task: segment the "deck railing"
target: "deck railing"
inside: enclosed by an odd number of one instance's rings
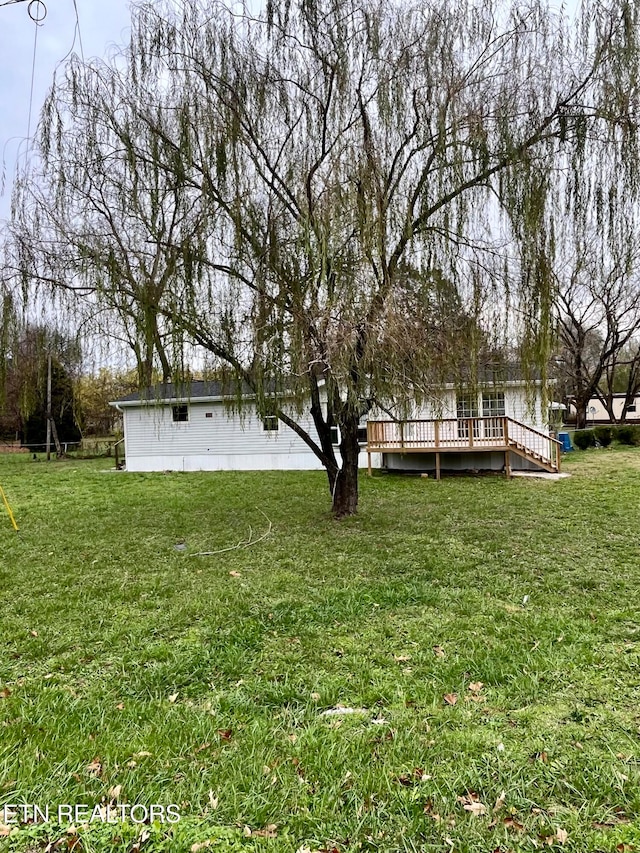
[[[418,452],[422,450],[429,452],[460,450],[506,450],[512,448],[520,449],[527,454],[541,459],[559,468],[560,456],[560,443],[542,432],[506,416],[425,420],[387,421],[369,421],[367,425],[367,452]]]

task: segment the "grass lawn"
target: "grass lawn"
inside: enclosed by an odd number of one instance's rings
[[[564,465],[575,476],[558,482],[516,479],[363,477],[360,516],[336,524],[330,517],[324,477],[315,473],[104,474],[105,462],[32,462],[28,456],[0,456],[0,480],[14,511],[21,533],[0,513],[0,824],[5,804],[24,804],[0,830],[0,851],[154,851],[423,851],[503,853],[550,847],[580,852],[640,850],[640,448],[574,452]],[[32,803],[55,811],[60,805],[138,804],[138,820],[154,805],[175,805],[180,822],[77,822],[22,824]],[[225,548],[267,529],[270,518],[273,532],[255,545],[200,558],[191,554]]]

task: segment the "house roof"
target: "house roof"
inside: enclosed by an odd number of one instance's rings
[[[184,402],[207,402],[232,399],[237,396],[252,396],[256,394],[247,383],[234,381],[224,382],[217,380],[195,380],[188,383],[159,383],[153,386],[139,390],[115,401],[111,401],[108,405],[117,406],[136,406],[142,404],[151,405]]]
[[[195,380],[188,383],[159,383],[148,388],[142,389],[110,403],[113,406],[135,407],[141,405],[157,405],[184,402],[209,402],[233,399],[235,397],[252,397],[255,393],[248,384],[233,379],[225,382],[218,380]],[[523,385],[527,382],[520,366],[514,363],[485,365],[478,366],[475,382],[478,386]],[[443,386],[450,389],[461,387],[472,382],[471,376],[463,370],[455,382],[452,378]],[[539,372],[528,377],[528,381],[536,385],[540,384]],[[274,390],[272,384],[269,390]]]

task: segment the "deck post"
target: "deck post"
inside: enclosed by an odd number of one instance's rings
[[[476,419],[469,419],[467,422],[468,427],[469,443],[469,447],[474,448],[473,434],[475,427],[476,423]]]
[[[435,447],[440,447],[440,421],[436,420],[434,426],[434,439]]]
[[[368,476],[371,477],[372,475],[372,465],[371,452],[367,450],[368,464]]]
[[[436,480],[440,480],[441,478],[440,463],[440,453],[436,452],[435,456],[436,476]]]
[[[404,422],[400,420],[400,445],[401,449],[404,449]]]
[[[507,479],[511,479],[510,455],[508,447],[505,451],[505,472]]]

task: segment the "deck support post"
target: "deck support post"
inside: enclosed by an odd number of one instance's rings
[[[510,453],[508,448],[505,452],[505,472],[507,479],[511,479]]]
[[[371,477],[372,475],[372,465],[371,452],[369,451],[367,452],[368,462],[368,476]]]
[[[440,480],[441,478],[440,463],[440,453],[436,451],[435,458],[435,459],[436,480]]]

